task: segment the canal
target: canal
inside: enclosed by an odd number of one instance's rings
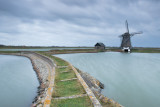
[[[127,54],[129,53],[109,52],[103,52],[101,53],[88,53],[72,54],[68,54],[54,55],[56,56],[64,59],[68,61],[81,70],[88,73],[96,78],[101,81],[105,85],[105,89],[102,92],[104,95],[114,100],[122,105],[126,107],[158,107],[160,104],[160,96],[159,98],[160,92],[160,65],[159,67],[160,61],[160,54],[152,53],[133,53]]]
[[[35,72],[33,69],[31,62],[28,58],[24,57],[7,55],[0,55],[0,107],[30,107],[32,103],[33,100],[37,94],[37,88],[39,85],[39,83]]]

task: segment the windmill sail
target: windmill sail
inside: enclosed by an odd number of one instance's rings
[[[144,32],[140,31],[139,32],[135,32],[130,34],[130,36],[133,36],[137,34],[142,34]]]
[[[128,23],[126,19],[126,24],[125,22],[127,32],[129,33]]]

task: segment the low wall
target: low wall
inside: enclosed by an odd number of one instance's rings
[[[79,73],[90,88],[95,95],[100,101],[100,102],[104,104],[104,106],[109,105],[111,105],[117,107],[123,107],[123,106],[113,100],[108,98],[102,94],[101,95],[101,90],[105,88],[103,87],[105,87],[103,83],[102,83],[98,80],[87,73],[82,71],[78,69],[77,69]],[[107,106],[110,107],[112,106]]]
[[[97,92],[101,93],[101,90],[104,89],[104,84],[103,84],[98,80],[87,73],[85,72],[83,72],[78,69],[77,69],[80,74],[84,80],[92,90],[96,90]]]
[[[101,103],[99,101],[96,97],[95,95],[89,87],[82,77],[77,70],[77,68],[76,70],[74,66],[73,68],[73,65],[68,62],[70,66],[71,66],[75,73],[78,79],[82,85],[90,99],[94,107],[102,107]]]
[[[21,54],[31,54],[35,55],[45,61],[51,65],[49,66],[54,66],[55,67],[53,60],[46,56],[33,52],[23,51],[25,52],[21,52]]]
[[[39,94],[35,99],[34,104],[31,106],[36,107],[50,107],[51,99],[53,90],[55,75],[55,66],[53,60],[46,56],[33,52],[23,52],[20,54],[30,54],[34,55],[42,60],[46,63],[46,67],[48,68],[47,70],[48,74],[47,78],[44,78],[45,81],[41,81],[41,80],[41,78],[38,79],[42,82],[41,83],[41,86],[39,87],[38,94]],[[42,78],[42,80],[44,76],[42,75],[44,74],[42,71],[41,73],[37,74],[41,76],[38,77],[43,77]],[[37,66],[35,66],[34,62],[34,61],[31,62],[33,62],[33,66],[35,67],[35,71],[39,71],[37,70]],[[34,60],[32,59],[31,57],[31,60]]]

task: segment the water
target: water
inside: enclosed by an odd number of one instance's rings
[[[32,67],[32,65],[29,59],[24,57],[16,56],[4,55],[0,55],[0,107],[30,107],[32,103],[33,100],[37,94],[37,88],[39,85],[39,83],[35,72]]]
[[[113,99],[121,104],[126,107],[159,107],[160,105],[160,65],[159,67],[160,61],[160,54],[138,53],[132,53],[130,54],[114,52],[108,52],[104,53],[89,53],[73,54],[69,54],[55,55],[62,58],[70,62],[76,67],[83,71],[87,72],[98,79],[99,80],[105,85],[105,89],[101,92],[108,97]]]
[[[58,50],[71,49],[69,50],[76,49],[95,49],[92,47],[88,48],[90,47],[84,48],[86,47],[82,48],[84,47],[79,47],[75,48],[77,47],[74,48],[70,47],[72,48],[43,48],[29,49],[0,49],[0,51],[47,51],[54,50]]]

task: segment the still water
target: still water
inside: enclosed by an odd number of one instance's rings
[[[125,53],[111,52],[108,52],[104,53],[89,53],[73,54],[69,54],[55,55],[66,60],[73,64],[76,67],[85,72],[87,72],[98,79],[99,80],[105,85],[105,88],[102,93],[106,96],[113,99],[118,102],[122,105],[126,107],[159,107],[160,105],[160,54],[151,53],[129,53],[131,54]]]
[[[67,47],[65,48],[38,48],[32,49],[34,48],[30,49],[0,49],[0,51],[44,51],[57,50],[63,50],[68,49],[66,50],[70,49],[68,50],[79,49],[95,49],[92,47],[83,47],[85,48],[81,47],[77,47],[73,48],[74,47],[69,48],[71,47]]]
[[[35,72],[32,67],[32,65],[29,59],[24,57],[16,56],[4,55],[0,55],[0,107],[30,107],[32,103],[33,100],[37,94],[37,88],[39,85],[39,83]]]

